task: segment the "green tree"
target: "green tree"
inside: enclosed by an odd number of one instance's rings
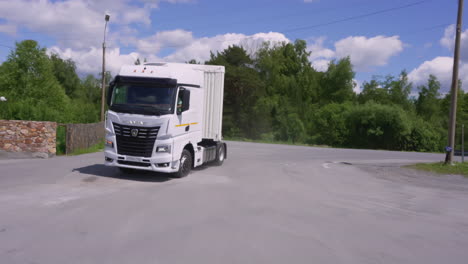
[[[9,55],[4,63],[0,66],[0,92],[6,95],[10,102],[1,110],[0,117],[6,119],[36,120],[65,121],[69,113],[67,110],[69,100],[60,84],[55,77],[53,64],[46,53],[46,49],[40,47],[36,41],[30,40],[26,40],[15,44],[16,48]]]
[[[377,149],[403,150],[407,141],[407,137],[411,134],[411,121],[404,110],[398,106],[394,105],[383,105],[371,102],[363,105],[357,105],[350,110],[346,121],[349,134],[346,140],[346,144],[351,147]]]
[[[432,119],[440,117],[440,102],[439,97],[440,83],[435,75],[430,75],[428,81],[427,86],[422,85],[418,87],[419,93],[418,99],[416,101],[416,110],[419,116],[423,117],[424,119],[428,121]]]
[[[445,143],[445,139],[440,127],[436,126],[436,127],[421,118],[414,118],[411,132],[403,149],[411,151],[420,151],[424,152],[435,151],[442,151]]]
[[[134,63],[134,65],[141,65],[142,64],[140,59],[138,56]],[[145,58],[144,57],[143,64],[146,63],[147,63],[147,59]]]
[[[264,86],[260,79],[257,71],[251,67],[253,61],[243,48],[238,46],[230,46],[225,50],[216,54],[211,53],[211,59],[205,64],[222,65],[226,66],[224,97],[223,130],[227,136],[236,137],[258,138],[260,134],[265,133],[265,123],[261,118],[263,114],[262,110],[256,107],[258,98],[264,94]],[[258,118],[251,118],[256,115]]]
[[[87,102],[91,102],[97,105],[100,103],[101,97],[101,84],[100,80],[94,77],[93,75],[89,74],[81,81],[81,88],[77,98]]]
[[[403,70],[400,74],[398,79],[393,79],[388,81],[386,86],[388,87],[389,95],[391,100],[394,104],[402,106],[405,110],[410,110],[413,106],[409,99],[410,94],[412,89],[412,84],[409,82],[408,77],[406,70]]]
[[[345,146],[346,141],[349,135],[348,128],[346,121],[346,117],[349,111],[353,106],[353,105],[349,103],[343,104],[333,103],[324,106],[317,110],[314,115],[313,124],[313,136],[312,143],[321,144],[332,146]]]
[[[80,79],[76,72],[76,66],[74,62],[70,59],[64,60],[57,54],[52,54],[50,57],[53,67],[53,71],[56,78],[60,84],[65,90],[66,96],[73,97],[75,92],[81,84]]]
[[[461,149],[461,128],[463,124],[467,128],[468,126],[468,94],[463,91],[462,83],[459,79],[458,89],[457,104],[456,126],[456,130],[455,143],[456,149]],[[445,143],[447,146],[448,136],[449,116],[451,101],[451,91],[441,100],[441,113],[443,121],[441,122],[443,127],[444,131],[443,135],[445,139]],[[468,129],[464,129],[466,130],[465,134],[468,134]],[[465,135],[465,143],[466,142],[467,137]]]
[[[373,79],[369,82],[364,82],[362,91],[358,96],[358,102],[362,104],[372,101],[373,102],[381,104],[390,104],[391,100],[388,91],[385,87],[382,87],[380,83],[376,79]]]
[[[307,133],[310,129],[308,127],[312,118],[312,105],[318,102],[318,95],[319,85],[318,81],[319,75],[311,66],[306,42],[302,40],[298,40],[294,43],[286,43],[274,46],[266,44],[256,55],[255,67],[259,71],[261,78],[265,84],[266,88],[266,95],[258,102],[269,114],[271,122],[271,127],[278,140],[293,141],[300,141],[307,140]],[[295,124],[295,134],[292,133],[291,123]],[[286,121],[291,119],[290,124]]]
[[[202,64],[194,59],[192,59],[186,62],[188,64]]]
[[[353,79],[355,75],[353,71],[351,62],[349,57],[340,60],[336,63],[337,62],[331,61],[327,70],[323,75],[320,82],[320,100],[321,104],[334,103],[342,103],[347,101],[351,101],[355,99],[355,94],[353,90],[355,84],[354,83]]]

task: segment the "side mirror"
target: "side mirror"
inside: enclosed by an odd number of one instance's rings
[[[182,104],[179,108],[179,105],[177,105],[177,115],[180,115],[181,113],[186,111],[189,110],[190,106],[190,91],[183,88],[182,87],[179,91],[179,95],[178,98],[182,100]]]
[[[181,115],[182,113],[182,108],[177,107],[176,109],[176,113],[177,115]]]
[[[190,106],[190,92],[189,90],[185,90],[183,94],[183,101],[182,108],[182,112],[189,110]]]
[[[111,81],[109,85],[109,86],[106,97],[106,102],[108,106],[110,106],[112,97],[113,89],[114,91],[115,81]]]

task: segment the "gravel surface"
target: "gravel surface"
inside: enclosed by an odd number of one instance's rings
[[[276,263],[468,263],[468,179],[457,176],[441,176],[399,167],[404,164],[443,160],[443,154],[320,148],[236,142],[228,142],[228,158],[222,167],[202,166],[183,179],[173,179],[167,175],[152,173],[120,174],[117,169],[103,166],[103,153],[45,159],[0,160],[0,263]]]

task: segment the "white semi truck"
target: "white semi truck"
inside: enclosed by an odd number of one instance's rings
[[[223,66],[217,66],[171,63],[147,63],[143,65],[133,65],[123,66],[110,85],[107,97],[107,102],[109,109],[106,114],[105,126],[106,130],[105,165],[116,166],[125,173],[129,173],[135,170],[148,170],[167,173],[173,173],[175,177],[185,177],[193,168],[212,161],[215,165],[221,165],[227,156],[227,146],[222,140],[222,116],[223,108],[224,76],[225,70]]]

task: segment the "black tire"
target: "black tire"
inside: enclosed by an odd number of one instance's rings
[[[216,159],[214,162],[214,165],[219,166],[221,166],[223,163],[225,159],[225,148],[224,144],[219,144],[217,148]]]
[[[181,155],[180,163],[179,166],[179,170],[175,173],[172,175],[176,178],[181,178],[185,177],[191,172],[192,166],[192,156],[190,152],[186,149],[184,149]]]
[[[118,167],[119,171],[123,174],[133,174],[137,171],[134,169],[128,168]]]

